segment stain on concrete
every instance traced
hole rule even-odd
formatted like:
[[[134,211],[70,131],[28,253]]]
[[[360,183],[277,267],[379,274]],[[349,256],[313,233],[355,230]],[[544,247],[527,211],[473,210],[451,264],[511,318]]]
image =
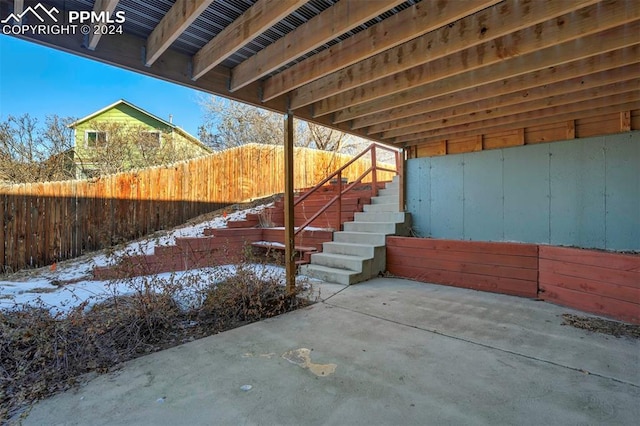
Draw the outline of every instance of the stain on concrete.
[[[286,360],[303,368],[307,369],[317,376],[324,377],[333,374],[338,366],[332,363],[326,364],[316,364],[311,361],[311,350],[307,348],[299,348],[299,349],[288,351],[281,356]]]

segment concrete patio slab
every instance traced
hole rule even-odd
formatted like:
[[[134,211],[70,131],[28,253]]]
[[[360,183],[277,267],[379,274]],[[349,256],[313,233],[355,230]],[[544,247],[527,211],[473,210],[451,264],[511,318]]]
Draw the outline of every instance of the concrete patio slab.
[[[640,341],[601,335],[561,325],[561,313],[576,311],[532,300],[386,278],[337,289],[334,295],[308,308],[133,360],[114,373],[98,377],[80,388],[38,403],[23,424],[176,424],[317,425],[528,424],[635,424],[640,415]]]

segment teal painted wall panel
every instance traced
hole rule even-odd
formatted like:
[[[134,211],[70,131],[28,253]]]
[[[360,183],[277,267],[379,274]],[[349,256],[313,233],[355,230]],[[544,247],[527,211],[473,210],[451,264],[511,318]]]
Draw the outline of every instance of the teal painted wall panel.
[[[606,241],[607,247],[625,247],[639,249],[640,243],[640,180],[640,141],[637,132],[635,138],[629,134],[615,141],[609,139],[605,140],[606,156]],[[634,222],[635,226],[627,227],[622,225]]]
[[[431,229],[430,222],[430,216],[431,212],[430,208],[431,188],[430,172],[431,160],[427,159],[428,161],[422,162],[413,167],[407,169],[407,179],[412,182],[416,182],[416,185],[412,185],[406,188],[406,199],[407,205],[415,206],[416,209],[422,212],[419,223],[413,223],[413,229],[416,234],[420,236],[427,236]]]
[[[464,154],[464,239],[490,241],[502,241],[504,233],[503,206],[504,199],[503,174],[503,158],[501,150],[488,151],[481,161],[477,161],[477,157],[472,154]]]
[[[430,202],[431,216],[429,237],[442,238],[463,239],[463,172],[462,167],[463,157],[457,155],[432,158],[430,173],[431,191]]]
[[[503,181],[504,189],[504,241],[549,241],[549,143],[516,148],[503,149],[504,161],[504,177]],[[476,161],[485,162],[484,158],[477,156]]]
[[[582,247],[605,247],[605,185],[604,138],[592,138],[587,140],[577,140],[570,143],[558,143],[550,144],[550,192],[551,196],[550,211],[550,244],[557,245],[574,245]]]

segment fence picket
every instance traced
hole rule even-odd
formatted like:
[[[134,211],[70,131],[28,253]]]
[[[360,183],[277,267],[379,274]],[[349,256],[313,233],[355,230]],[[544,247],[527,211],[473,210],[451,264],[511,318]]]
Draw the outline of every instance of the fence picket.
[[[39,267],[60,260],[76,257],[88,251],[106,247],[116,242],[137,237],[180,224],[198,215],[232,204],[255,199],[283,192],[283,146],[253,144],[227,150],[208,156],[167,166],[157,167],[87,180],[14,185],[0,184],[0,272],[20,269],[28,266]],[[295,189],[311,188],[329,173],[351,160],[352,156],[296,147]],[[343,176],[354,179],[370,167],[370,161],[360,159],[344,171]],[[394,173],[379,173],[381,180],[390,180]]]

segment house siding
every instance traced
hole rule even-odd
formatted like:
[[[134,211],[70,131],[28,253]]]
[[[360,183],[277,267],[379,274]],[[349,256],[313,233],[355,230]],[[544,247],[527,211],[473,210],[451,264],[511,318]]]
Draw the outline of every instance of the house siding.
[[[94,117],[80,123],[75,128],[75,156],[76,167],[79,175],[83,168],[91,168],[95,161],[92,147],[87,147],[86,132],[99,129],[101,124],[106,123],[120,125],[130,128],[141,127],[150,131],[157,131],[162,132],[162,146],[174,148],[177,158],[181,160],[210,154],[209,150],[184,135],[179,131],[131,106],[123,103],[114,106]],[[134,156],[140,154],[134,152]]]

